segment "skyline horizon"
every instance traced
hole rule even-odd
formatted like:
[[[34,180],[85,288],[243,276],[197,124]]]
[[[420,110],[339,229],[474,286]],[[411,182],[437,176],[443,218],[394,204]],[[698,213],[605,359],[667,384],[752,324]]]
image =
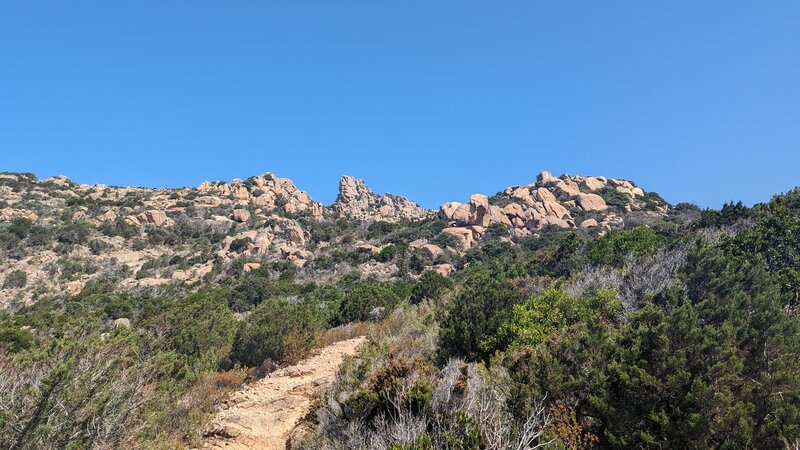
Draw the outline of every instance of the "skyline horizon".
[[[599,174],[569,173],[558,173],[545,169],[535,171],[528,183],[524,182],[508,184],[494,192],[472,192],[464,194],[461,198],[446,200],[434,205],[426,204],[400,192],[392,191],[381,191],[374,189],[368,178],[348,173],[341,174],[333,185],[338,185],[338,181],[348,176],[363,181],[372,192],[378,195],[390,194],[403,197],[414,202],[431,211],[437,211],[444,203],[455,202],[467,203],[472,194],[482,194],[490,197],[511,186],[522,186],[535,182],[537,175],[543,172],[548,172],[559,178],[563,176],[603,177],[629,181],[641,188],[646,192],[655,192],[673,206],[682,203],[694,204],[702,209],[720,209],[724,204],[741,202],[749,207],[761,203],[765,203],[774,197],[800,187],[800,185],[790,187],[785,190],[772,193],[769,197],[749,204],[743,200],[734,198],[727,200],[716,206],[702,205],[690,200],[675,200],[664,197],[661,192],[648,188],[635,179]],[[172,185],[152,185],[118,184],[98,182],[86,183],[62,173],[43,175],[28,171],[10,171],[0,170],[0,173],[31,173],[41,181],[53,177],[63,176],[77,184],[98,185],[121,188],[170,189],[196,189],[202,182],[220,182],[231,183],[237,179],[243,181],[248,178],[270,174],[276,177],[290,180],[296,188],[307,193],[312,200],[329,206],[335,202],[339,191],[338,186],[331,190],[327,195],[319,196],[304,187],[293,178],[270,170],[252,174],[224,179],[203,179],[194,184]]]

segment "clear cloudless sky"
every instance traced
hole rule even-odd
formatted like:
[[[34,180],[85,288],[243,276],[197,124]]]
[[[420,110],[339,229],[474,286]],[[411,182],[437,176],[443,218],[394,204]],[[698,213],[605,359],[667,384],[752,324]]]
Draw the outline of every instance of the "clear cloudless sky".
[[[270,171],[290,179],[316,199],[328,203],[335,199],[339,176],[348,174],[363,178],[376,192],[401,194],[432,208],[446,201],[465,200],[474,191],[491,194],[509,185],[530,183],[539,171],[628,178],[674,202],[689,201],[712,207],[740,199],[751,205],[800,184],[800,3],[796,1],[499,1],[206,1],[72,1],[0,0],[0,171],[32,172],[42,178],[62,173],[80,183],[151,186],[194,186],[205,180],[231,180]]]

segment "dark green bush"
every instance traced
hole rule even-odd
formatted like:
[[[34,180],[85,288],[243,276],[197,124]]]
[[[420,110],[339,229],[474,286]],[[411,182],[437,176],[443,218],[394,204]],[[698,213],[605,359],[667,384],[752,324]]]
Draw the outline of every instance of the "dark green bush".
[[[15,218],[11,220],[11,224],[8,229],[11,233],[15,235],[20,239],[25,239],[28,235],[32,227],[32,223],[30,220],[23,218]]]
[[[492,222],[486,229],[484,234],[483,239],[488,240],[496,240],[505,237],[509,236],[509,231],[507,226],[499,222]]]
[[[437,300],[445,292],[453,288],[453,282],[448,278],[443,276],[437,272],[429,270],[423,273],[417,282],[413,286],[410,300],[413,303],[418,303],[424,300]]]
[[[254,306],[259,304],[269,299],[282,296],[299,295],[308,292],[309,288],[313,289],[313,287],[296,284],[292,281],[292,269],[286,267],[279,280],[274,280],[262,275],[261,271],[256,271],[245,276],[237,283],[233,285],[231,294],[231,307],[236,311],[242,312],[249,310]]]
[[[619,210],[622,210],[625,206],[631,202],[631,197],[627,194],[618,191],[614,188],[607,186],[597,191],[596,193],[601,196],[609,207]]]
[[[13,353],[14,353],[31,348],[35,343],[35,337],[31,332],[26,329],[19,328],[9,324],[6,326],[0,326],[0,348],[4,348]]]
[[[133,311],[133,306],[131,302],[125,298],[115,297],[108,300],[104,305],[103,310],[110,319],[127,318],[131,318]]]
[[[696,228],[729,226],[751,216],[751,211],[740,201],[735,203],[731,202],[725,203],[719,211],[710,209],[703,210],[699,219],[695,224]]]
[[[130,239],[139,234],[138,228],[134,225],[125,222],[124,217],[118,217],[113,221],[107,221],[102,223],[99,228],[100,232],[109,237],[120,236],[126,239]]]
[[[9,273],[6,277],[3,286],[5,288],[21,288],[25,286],[27,282],[27,275],[25,271],[20,270],[16,270]]]
[[[367,239],[372,239],[384,237],[393,231],[399,228],[400,224],[383,221],[375,221],[368,226],[367,231]]]
[[[377,261],[382,262],[388,262],[393,260],[398,257],[405,255],[407,247],[393,244],[390,244],[385,247],[377,254],[374,257]]]
[[[51,229],[36,225],[31,227],[31,228],[28,234],[27,241],[29,245],[34,246],[42,246],[50,243],[53,239],[53,234]]]
[[[84,222],[79,222],[77,223],[69,223],[59,228],[56,233],[56,238],[58,242],[65,244],[79,244],[81,245],[86,243],[91,230],[91,225]]]
[[[317,308],[327,324],[331,326],[337,325],[339,320],[340,306],[345,294],[342,290],[331,286],[323,286],[317,288],[306,296],[306,300]]]
[[[753,226],[742,231],[733,238],[726,241],[725,250],[742,263],[757,258],[763,259],[771,273],[776,274],[784,293],[791,296],[790,302],[796,305],[800,303],[800,190],[795,190],[777,197],[765,205],[761,205],[756,212]],[[740,216],[749,214],[738,206],[733,206],[728,218],[723,220],[736,221]]]
[[[800,379],[796,376],[800,362],[800,324],[783,305],[778,285],[761,261],[737,261],[720,249],[699,247],[693,250],[681,275],[686,288],[668,288],[627,319],[626,323],[616,326],[594,320],[551,335],[551,340],[535,349],[507,354],[504,363],[512,378],[510,400],[517,415],[524,415],[531,400],[546,395],[550,401],[562,401],[576,406],[576,422],[599,438],[599,448],[746,448],[756,442],[759,448],[784,448],[785,441],[793,442],[800,437]],[[539,327],[549,320],[532,320],[532,326]],[[542,307],[543,315],[552,315],[555,311]]]
[[[312,305],[305,303],[291,303],[285,300],[275,299],[263,303],[254,309],[241,324],[235,336],[232,353],[233,361],[246,366],[256,367],[268,358],[278,363],[289,363],[296,362],[306,356],[313,347],[317,335],[323,328],[323,321],[319,313]]]
[[[497,332],[500,326],[511,317],[513,306],[522,300],[521,292],[501,273],[481,270],[471,276],[451,303],[447,305],[445,313],[440,319],[439,345],[442,358],[461,357],[471,360],[484,360],[491,356],[497,348],[491,339]]]
[[[242,237],[244,238],[239,238],[232,241],[230,245],[230,250],[234,252],[240,252],[247,249],[249,245],[250,245],[252,241],[249,237]]]
[[[339,323],[343,324],[351,322],[362,321],[369,319],[372,311],[377,308],[383,308],[383,314],[390,312],[402,299],[394,285],[390,283],[383,283],[372,281],[360,282],[348,292],[345,295],[341,303],[340,312]]]
[[[231,311],[227,306],[227,298],[224,291],[210,291],[197,293],[176,302],[164,315],[164,319],[168,327],[164,337],[167,348],[173,350],[186,357],[188,362],[208,370],[214,370],[222,359],[227,355],[230,350],[237,324]]]
[[[460,248],[460,242],[458,238],[454,235],[449,233],[440,232],[432,239],[432,243],[433,243],[442,248],[448,248],[446,247],[455,248]]]
[[[611,321],[615,319],[621,308],[614,292],[601,290],[593,297],[571,297],[562,287],[553,287],[546,290],[541,294],[532,296],[520,304],[514,306],[512,317],[499,328],[497,343],[503,347],[509,346],[524,346],[535,347],[549,339],[557,333],[581,323],[600,320]]]

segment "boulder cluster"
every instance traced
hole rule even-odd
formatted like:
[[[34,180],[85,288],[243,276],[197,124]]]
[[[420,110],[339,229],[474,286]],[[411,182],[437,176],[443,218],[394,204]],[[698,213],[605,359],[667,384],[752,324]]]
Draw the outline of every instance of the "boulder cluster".
[[[213,205],[220,203],[220,197],[236,200],[243,204],[251,203],[257,207],[267,211],[277,210],[287,213],[298,213],[308,211],[314,216],[321,217],[324,211],[323,205],[313,201],[307,193],[297,188],[292,181],[286,178],[276,178],[271,172],[262,175],[251,177],[246,180],[234,179],[231,183],[221,182],[211,182],[205,181],[198,186],[197,191],[201,196],[196,201]]]
[[[125,222],[131,225],[139,226],[148,224],[158,226],[170,226],[174,224],[173,220],[167,216],[165,212],[157,210],[149,210],[136,215],[130,215],[125,217]],[[102,217],[109,221],[112,221],[116,219],[116,215],[113,211],[109,210]]]
[[[395,222],[402,219],[418,219],[430,216],[432,212],[413,202],[403,197],[387,194],[380,196],[376,194],[360,179],[349,176],[343,176],[339,183],[339,193],[336,200],[331,207],[336,211],[353,219],[362,220],[379,220],[389,222]]]
[[[538,174],[536,182],[523,186],[510,186],[490,200],[487,196],[480,194],[472,195],[468,203],[451,202],[440,206],[438,217],[448,221],[450,226],[443,231],[455,237],[463,249],[468,249],[484,235],[487,227],[494,223],[498,223],[510,228],[513,236],[522,237],[532,234],[548,226],[563,228],[572,228],[577,226],[573,213],[582,212],[602,214],[609,209],[605,199],[596,192],[609,188],[629,196],[632,200],[645,195],[644,191],[626,180],[620,180],[603,177],[591,177],[563,175],[557,178],[545,171]],[[612,213],[604,215],[600,221],[594,218],[585,219],[579,225],[584,228],[599,227],[610,229],[619,219]]]

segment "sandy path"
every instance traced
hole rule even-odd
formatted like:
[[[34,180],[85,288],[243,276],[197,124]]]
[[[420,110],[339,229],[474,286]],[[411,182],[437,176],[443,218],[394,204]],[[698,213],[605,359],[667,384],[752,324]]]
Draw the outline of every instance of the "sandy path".
[[[346,355],[354,356],[366,338],[359,337],[338,342],[319,350],[318,354],[307,359],[293,366],[278,370],[267,377],[249,385],[236,392],[227,403],[228,408],[217,413],[213,423],[213,432],[202,448],[225,449],[285,449],[288,436],[302,418],[309,412],[314,395],[325,389],[334,381],[337,370]]]

